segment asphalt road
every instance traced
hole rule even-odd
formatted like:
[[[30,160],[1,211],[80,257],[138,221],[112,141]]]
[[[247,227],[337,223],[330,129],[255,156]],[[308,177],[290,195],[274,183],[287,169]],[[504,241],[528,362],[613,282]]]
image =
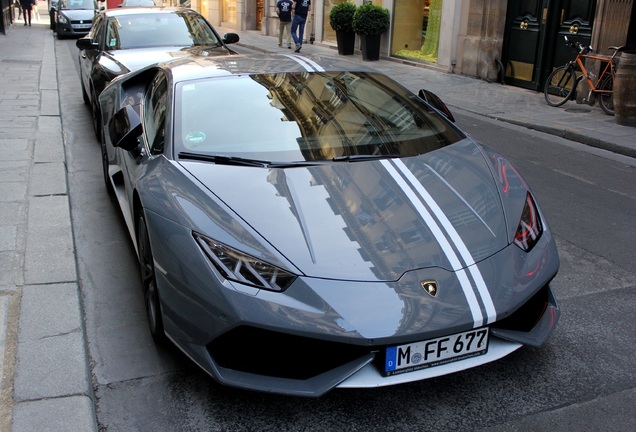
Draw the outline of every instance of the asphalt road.
[[[335,390],[319,399],[303,399],[250,392],[219,386],[175,349],[155,346],[147,329],[135,254],[121,218],[106,194],[102,178],[98,143],[93,135],[88,108],[82,102],[76,60],[77,51],[72,41],[56,41],[58,72],[73,227],[99,427],[104,431],[296,431],[507,430],[597,430],[612,431],[633,430],[636,426],[636,355],[636,277],[634,245],[636,241],[636,160],[577,145],[564,140],[463,113],[455,113],[461,128],[507,155],[531,184],[556,236],[562,265],[553,287],[562,308],[562,319],[549,343],[538,349],[524,348],[495,363],[448,376],[405,385],[367,390]]]

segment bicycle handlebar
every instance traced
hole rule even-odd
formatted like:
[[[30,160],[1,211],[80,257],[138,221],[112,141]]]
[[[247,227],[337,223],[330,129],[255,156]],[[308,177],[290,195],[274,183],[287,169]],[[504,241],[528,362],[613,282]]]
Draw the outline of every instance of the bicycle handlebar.
[[[586,46],[580,43],[581,42],[570,41],[567,36],[563,36],[566,42],[566,46],[567,45],[579,51],[580,53],[585,54],[589,53],[590,52],[594,49],[590,46]]]

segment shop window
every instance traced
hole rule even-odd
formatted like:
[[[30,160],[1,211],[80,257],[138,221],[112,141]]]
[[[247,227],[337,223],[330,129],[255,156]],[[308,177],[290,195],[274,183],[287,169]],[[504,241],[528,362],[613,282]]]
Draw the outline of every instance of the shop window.
[[[416,60],[430,62],[437,62],[441,22],[442,0],[396,0],[394,8],[394,18],[391,48],[391,55]]]
[[[222,10],[223,12],[222,21],[231,24],[236,24],[236,1],[227,0],[223,0],[223,8]]]
[[[336,38],[336,32],[331,28],[329,17],[331,10],[335,5],[349,1],[353,0],[324,0],[323,9],[323,17],[324,15],[323,24],[323,34],[322,41],[327,42],[337,43]]]

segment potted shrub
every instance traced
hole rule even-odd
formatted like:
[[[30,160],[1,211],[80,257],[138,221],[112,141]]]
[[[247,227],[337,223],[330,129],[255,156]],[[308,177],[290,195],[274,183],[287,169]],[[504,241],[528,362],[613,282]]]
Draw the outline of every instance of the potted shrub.
[[[364,60],[379,60],[380,45],[381,35],[389,29],[390,23],[390,17],[388,9],[377,6],[370,3],[366,3],[357,8],[354,14],[352,24],[354,32],[361,36],[361,49]]]
[[[329,19],[332,29],[336,31],[336,35],[338,50],[339,55],[351,55],[354,53],[355,37],[355,33],[353,29],[353,17],[356,10],[355,4],[346,0],[336,5],[330,11]]]

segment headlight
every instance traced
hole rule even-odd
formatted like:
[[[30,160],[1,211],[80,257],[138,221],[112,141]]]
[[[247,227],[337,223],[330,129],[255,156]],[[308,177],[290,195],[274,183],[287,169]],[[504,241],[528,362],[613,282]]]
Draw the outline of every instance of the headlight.
[[[68,19],[63,15],[58,15],[58,19],[61,23],[66,24],[68,24]]]
[[[282,269],[243,253],[224,244],[215,240],[205,237],[197,233],[193,233],[194,237],[213,264],[223,275],[227,279],[256,287],[278,292],[282,292],[295,280],[296,276]]]
[[[514,239],[514,243],[524,251],[529,252],[538,241],[541,236],[543,231],[541,221],[535,204],[529,192],[526,197],[526,201]]]

